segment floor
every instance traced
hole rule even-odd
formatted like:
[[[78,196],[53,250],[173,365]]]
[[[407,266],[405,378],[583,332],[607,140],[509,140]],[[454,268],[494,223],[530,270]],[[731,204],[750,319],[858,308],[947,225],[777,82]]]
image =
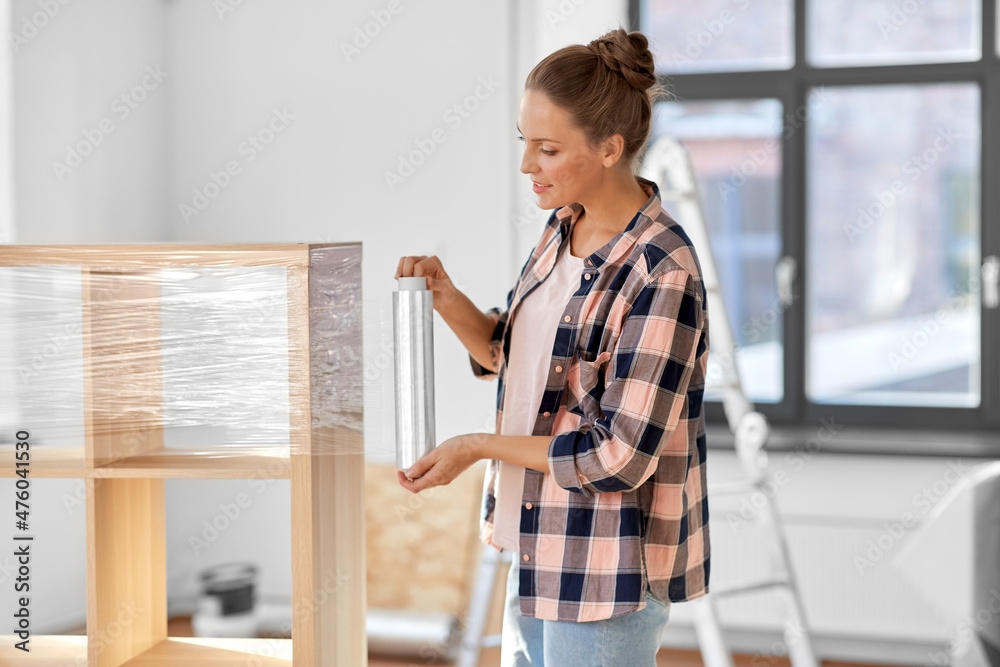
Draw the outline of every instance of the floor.
[[[690,650],[661,649],[657,656],[657,667],[703,667],[699,652]],[[760,656],[737,654],[734,659],[734,667],[789,667],[789,660],[782,658],[769,658],[762,660]],[[372,656],[369,660],[368,667],[413,667],[414,663],[410,661],[405,661],[382,659]],[[483,652],[480,660],[479,667],[499,667],[499,649],[493,649]],[[821,667],[876,667],[870,665],[824,660]],[[444,667],[451,663],[438,663],[439,667]]]
[[[661,649],[657,656],[657,667],[704,667],[699,652],[692,650]],[[735,654],[734,659],[734,667],[790,667],[789,661],[784,658],[770,657],[762,661],[760,656],[741,654]],[[185,636],[192,636],[190,617],[175,617],[168,620],[168,636],[174,637]],[[374,656],[369,657],[368,667],[416,667],[413,660]],[[500,667],[499,649],[483,649],[478,667]],[[825,660],[821,662],[821,667],[880,667],[868,664]],[[432,663],[422,660],[419,665],[436,665],[436,667],[448,667],[453,663]],[[81,627],[80,634],[86,631]]]

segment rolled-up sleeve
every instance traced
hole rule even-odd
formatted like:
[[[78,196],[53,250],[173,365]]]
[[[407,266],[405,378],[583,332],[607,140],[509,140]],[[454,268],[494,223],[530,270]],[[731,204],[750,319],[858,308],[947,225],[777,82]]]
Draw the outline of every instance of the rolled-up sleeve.
[[[484,313],[494,319],[494,326],[489,343],[489,347],[491,354],[492,368],[486,368],[475,360],[470,353],[469,357],[470,363],[474,376],[489,381],[498,375],[502,351],[503,334],[513,296],[515,290],[511,289],[507,296],[507,308],[502,311],[498,308],[492,308]]]
[[[548,458],[554,479],[560,487],[589,496],[602,492],[630,491],[636,489],[654,473],[660,456],[668,453],[686,458],[692,445],[687,438],[672,438],[682,418],[686,418],[688,387],[697,362],[699,343],[705,323],[701,285],[685,269],[671,269],[650,278],[632,303],[609,361],[609,378],[600,402],[603,417],[595,421],[584,419],[577,429],[554,436],[549,445]],[[668,443],[685,451],[665,452],[663,447]]]

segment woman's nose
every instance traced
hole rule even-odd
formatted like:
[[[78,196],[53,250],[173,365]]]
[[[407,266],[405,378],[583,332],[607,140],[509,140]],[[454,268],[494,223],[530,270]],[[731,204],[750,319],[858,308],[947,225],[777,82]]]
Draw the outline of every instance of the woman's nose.
[[[529,159],[527,152],[523,155],[520,167],[520,171],[525,174],[529,174],[534,171],[533,165]]]

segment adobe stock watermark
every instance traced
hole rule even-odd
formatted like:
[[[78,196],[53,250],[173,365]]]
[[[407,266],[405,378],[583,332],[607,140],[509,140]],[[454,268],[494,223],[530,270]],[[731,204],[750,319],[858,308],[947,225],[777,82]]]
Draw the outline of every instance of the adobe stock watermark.
[[[154,66],[146,66],[144,75],[138,84],[115,98],[112,102],[110,108],[112,115],[102,118],[95,127],[82,129],[83,139],[74,144],[67,144],[65,151],[65,162],[52,161],[52,169],[60,184],[65,177],[79,167],[88,156],[92,155],[104,141],[106,137],[117,129],[114,118],[123,123],[152,92],[156,90],[167,76],[158,65]]]
[[[258,471],[247,481],[247,485],[256,492],[254,497],[247,492],[239,492],[228,501],[217,504],[217,510],[210,518],[202,520],[199,533],[188,535],[188,545],[195,556],[208,549],[225,533],[245,515],[245,511],[253,505],[254,498],[260,496],[271,487],[283,470],[282,463],[276,460],[268,462],[267,468]]]
[[[910,503],[918,512],[905,511],[894,521],[884,523],[882,532],[873,539],[868,540],[867,547],[863,554],[855,554],[853,562],[860,576],[883,559],[888,552],[894,548],[905,535],[907,530],[913,528],[919,523],[920,517],[925,516],[962,478],[971,469],[958,460],[951,460],[942,476],[913,495]]]
[[[958,663],[956,659],[961,657],[962,649],[972,646],[977,640],[977,634],[990,627],[995,625],[997,616],[1000,612],[1000,590],[993,588],[984,606],[960,621],[955,628],[954,639],[949,642],[948,652],[939,651],[927,654],[928,661],[924,664],[928,667],[947,667]]]
[[[181,202],[178,207],[181,217],[185,223],[190,224],[191,220],[202,213],[224,190],[230,186],[234,178],[242,173],[244,166],[254,161],[282,133],[288,128],[295,115],[285,107],[279,110],[276,106],[267,122],[255,132],[246,136],[236,147],[236,155],[243,160],[235,158],[228,160],[221,169],[209,171],[207,180],[200,186],[195,186],[190,202]]]
[[[220,22],[224,21],[228,16],[230,14],[234,12],[240,7],[244,5],[244,0],[213,0],[212,6]]]
[[[108,457],[94,473],[93,483],[95,491],[99,490],[107,479],[116,479],[114,472],[114,465],[132,456],[148,451],[151,440],[151,430],[140,426],[136,428],[130,428],[121,434],[120,444],[125,446],[124,450],[117,446],[110,452]],[[72,493],[64,492],[60,494],[60,499],[67,514],[74,514],[77,509],[86,509],[86,498],[87,480],[79,479],[75,485]],[[124,411],[113,416],[125,423],[141,424],[144,418],[148,419],[148,415],[143,415],[141,411]]]
[[[793,305],[796,300],[794,296],[786,301],[779,297],[775,298],[771,306],[763,310],[741,326],[741,333],[749,343],[757,343],[779,320],[781,315]]]
[[[727,370],[731,368],[736,364],[739,352],[749,344],[758,343],[780,320],[780,316],[794,304],[799,298],[793,294],[786,300],[776,296],[771,305],[752,317],[741,326],[740,331],[747,344],[735,343],[731,349],[711,354],[708,362],[707,379],[713,382],[721,381],[724,377]]]
[[[529,230],[540,229],[544,226],[552,212],[539,208],[535,203],[529,202],[525,202],[520,212],[512,211],[509,216],[510,221],[518,234],[522,233]]]
[[[548,8],[545,12],[545,18],[548,24],[550,30],[554,30],[556,26],[568,20],[577,10],[581,6],[589,0],[562,0],[554,10]]]
[[[28,354],[21,355],[17,368],[20,380],[25,383],[44,371],[53,363],[59,363],[63,354],[69,346],[78,340],[82,332],[81,322],[70,322],[63,326],[60,332],[50,333],[42,340],[37,340]]]
[[[852,245],[892,208],[906,191],[909,185],[917,182],[945,152],[951,149],[961,135],[949,125],[945,128],[938,128],[936,137],[932,145],[918,154],[913,154],[903,165],[902,169],[904,176],[908,177],[909,183],[902,179],[894,179],[887,188],[873,195],[873,200],[865,206],[857,209],[858,216],[855,223],[847,223],[842,227]]]
[[[826,104],[829,99],[829,94],[823,86],[814,89],[807,104],[801,105],[793,112],[785,112],[783,129],[780,137],[772,137],[764,141],[763,146],[745,152],[744,157],[738,164],[731,167],[729,178],[716,184],[717,191],[723,202],[727,201],[730,196],[735,193],[747,183],[750,177],[754,175],[781,150],[784,141],[790,138],[797,130],[801,129],[808,118],[816,109]]]
[[[96,645],[96,655],[101,656],[106,650],[120,642],[120,638],[125,630],[133,625],[138,618],[146,615],[148,608],[139,606],[134,599],[119,603],[117,616],[97,632],[94,642],[90,644],[91,648]],[[71,663],[63,663],[65,667],[86,667],[88,660],[86,652],[82,655],[78,655]]]
[[[706,49],[710,48],[724,33],[728,27],[737,21],[737,14],[745,12],[750,4],[750,0],[731,0],[737,11],[729,8],[723,9],[715,16],[702,21],[702,29],[689,35],[683,51],[674,51],[671,56],[674,65],[681,74],[688,69],[699,59],[704,55]]]
[[[346,62],[350,63],[352,59],[360,55],[391,23],[394,17],[401,13],[403,8],[401,0],[389,0],[385,8],[371,11],[372,20],[366,22],[361,26],[356,26],[353,32],[353,38],[351,42],[343,41],[339,45]]]
[[[958,311],[976,306],[979,292],[979,278],[974,275],[969,293],[957,294],[952,291],[944,305],[938,308],[933,315],[925,318],[920,322],[919,327],[903,337],[898,346],[886,354],[891,370],[896,371],[909,363],[939,334],[943,327],[954,315]]]
[[[888,40],[890,36],[899,31],[912,19],[927,2],[927,0],[905,0],[900,3],[893,3],[890,8],[890,12],[887,19],[881,19],[877,22],[877,26],[884,41]]]
[[[8,41],[14,53],[18,54],[23,46],[40,33],[49,23],[53,19],[60,13],[63,7],[69,4],[71,0],[36,0],[40,10],[22,18],[20,29],[18,33],[8,32]]]
[[[398,165],[395,171],[385,170],[384,176],[387,187],[391,193],[409,178],[436,151],[437,147],[448,139],[448,129],[437,127],[430,132],[428,137],[414,139],[416,148],[405,154],[398,154]],[[456,130],[477,111],[482,103],[489,99],[501,84],[491,75],[478,77],[478,84],[471,94],[452,104],[442,113],[442,119],[452,132]]]
[[[790,476],[783,470],[776,470],[758,485],[758,489],[741,500],[738,512],[728,512],[727,523],[733,533],[755,520],[760,511],[777,495],[778,491],[790,481]],[[832,415],[828,421],[825,417],[820,419],[820,426],[812,437],[808,438],[805,443],[786,453],[784,458],[793,473],[798,473],[803,469],[808,461],[826,445],[833,441],[844,425],[836,422]]]
[[[323,572],[323,582],[319,588],[314,588],[312,597],[304,600],[299,596],[293,597],[292,620],[293,624],[298,620],[304,623],[310,622],[316,611],[322,609],[333,600],[343,587],[352,580],[351,575],[343,573],[337,566],[332,572],[329,568]]]
[[[750,661],[751,667],[764,667],[774,665],[780,662],[788,662],[787,657],[790,653],[790,649],[798,644],[806,635],[806,629],[800,624],[796,623],[784,630],[782,639],[776,640],[764,651],[753,656]]]

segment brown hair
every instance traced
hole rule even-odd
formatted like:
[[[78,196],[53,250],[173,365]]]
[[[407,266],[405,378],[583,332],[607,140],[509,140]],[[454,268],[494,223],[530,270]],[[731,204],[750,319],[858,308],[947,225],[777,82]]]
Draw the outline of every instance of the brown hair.
[[[589,143],[594,146],[616,133],[621,134],[624,140],[622,160],[634,174],[644,153],[651,129],[652,104],[661,99],[668,100],[672,97],[657,80],[653,56],[649,50],[647,37],[639,31],[627,32],[619,26],[586,45],[576,44],[559,49],[542,60],[530,72],[525,83],[525,89],[544,93],[554,104],[566,110],[576,126],[583,131]]]

